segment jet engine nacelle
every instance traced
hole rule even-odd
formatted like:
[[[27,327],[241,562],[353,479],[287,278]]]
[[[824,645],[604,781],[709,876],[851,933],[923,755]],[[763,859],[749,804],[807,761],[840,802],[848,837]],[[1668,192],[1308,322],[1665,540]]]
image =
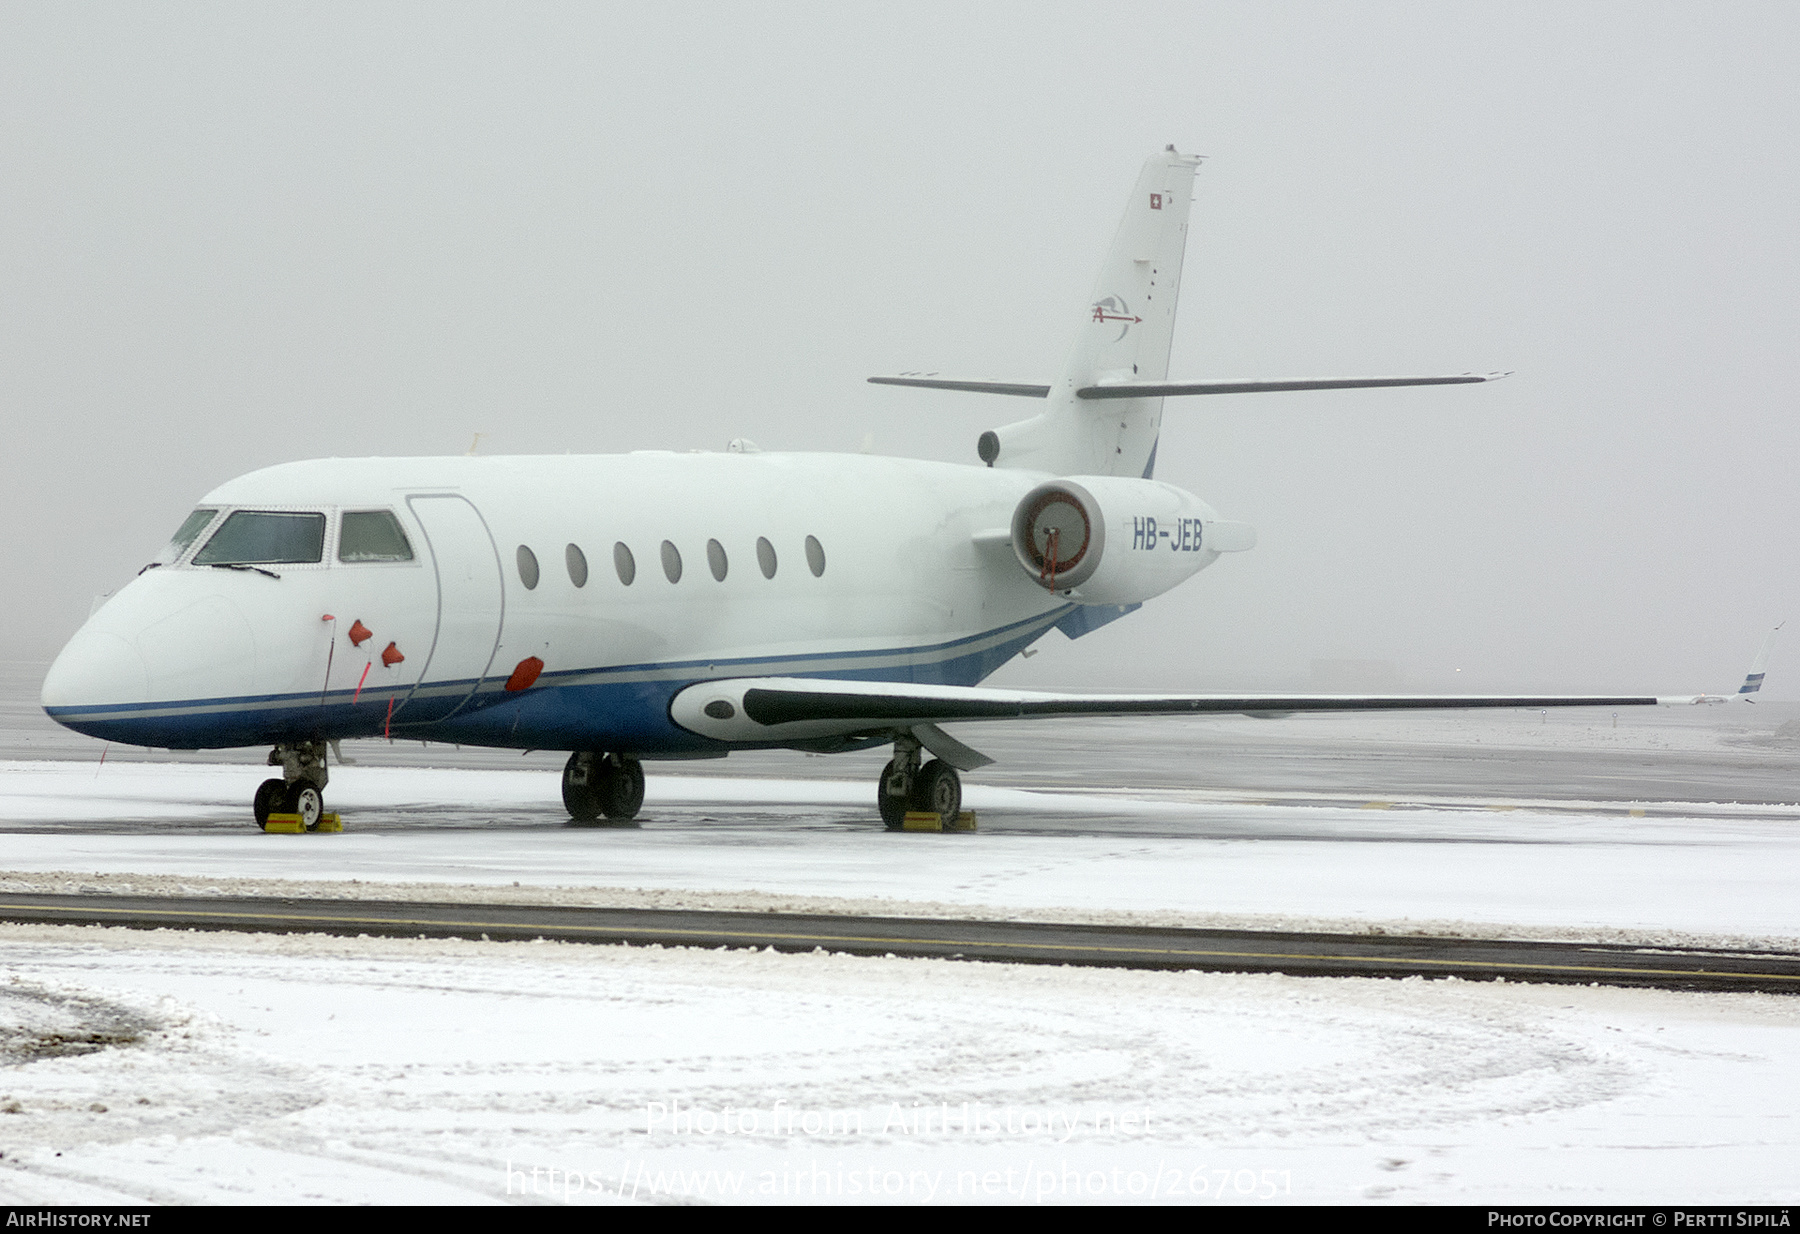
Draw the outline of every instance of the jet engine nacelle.
[[[1253,547],[1255,530],[1244,524],[1221,521],[1209,505],[1179,488],[1153,480],[1098,476],[1078,476],[1051,480],[1032,489],[1016,507],[1011,524],[1011,542],[1021,566],[1048,590],[1080,604],[1118,605],[1140,603],[1176,586],[1226,552]]]

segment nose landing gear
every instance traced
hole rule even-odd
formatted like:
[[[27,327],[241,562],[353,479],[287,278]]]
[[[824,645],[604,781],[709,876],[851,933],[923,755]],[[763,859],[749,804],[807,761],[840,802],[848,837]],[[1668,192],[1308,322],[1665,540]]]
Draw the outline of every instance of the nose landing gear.
[[[578,751],[571,755],[563,771],[562,790],[564,804],[573,819],[580,822],[591,822],[603,815],[609,820],[624,821],[634,818],[642,807],[645,789],[644,775],[640,760],[625,755]]]
[[[327,742],[320,740],[276,744],[268,758],[269,765],[282,767],[284,777],[265,780],[258,788],[253,799],[253,814],[258,828],[267,830],[270,814],[295,814],[306,831],[316,831],[324,814],[322,792],[328,780]]]

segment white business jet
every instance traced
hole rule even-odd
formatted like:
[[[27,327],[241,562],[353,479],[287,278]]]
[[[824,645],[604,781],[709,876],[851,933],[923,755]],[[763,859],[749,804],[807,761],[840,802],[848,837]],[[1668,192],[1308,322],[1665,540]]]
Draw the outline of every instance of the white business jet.
[[[332,741],[384,736],[510,748],[571,750],[561,788],[574,819],[631,819],[644,799],[642,760],[702,758],[767,747],[832,752],[893,745],[875,797],[884,823],[897,829],[910,809],[952,819],[961,806],[959,773],[992,761],[942,730],[948,722],[1069,716],[1655,704],[1656,697],[1072,695],[980,688],[979,683],[1053,627],[1076,638],[1129,613],[1227,554],[1252,548],[1255,532],[1153,474],[1165,397],[1484,382],[1502,374],[1255,381],[1170,381],[1167,370],[1196,160],[1170,148],[1145,162],[1061,378],[1044,386],[912,374],[872,382],[1042,399],[1040,413],[978,436],[979,466],[850,455],[760,452],[743,441],[724,454],[315,460],[255,471],[208,493],[156,561],[97,610],[55,661],[42,690],[47,713],[71,729],[110,741],[182,749],[271,745],[272,777],[254,794],[257,823],[276,810],[319,820]]]

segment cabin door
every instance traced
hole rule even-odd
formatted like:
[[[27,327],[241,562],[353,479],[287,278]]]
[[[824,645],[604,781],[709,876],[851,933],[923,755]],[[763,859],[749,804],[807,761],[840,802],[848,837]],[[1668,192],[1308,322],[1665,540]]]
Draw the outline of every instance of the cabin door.
[[[484,519],[470,500],[455,494],[410,495],[408,505],[425,532],[436,576],[438,605],[435,634],[419,684],[404,706],[404,725],[444,721],[462,708],[490,673],[500,637],[504,611],[503,581],[498,551]]]

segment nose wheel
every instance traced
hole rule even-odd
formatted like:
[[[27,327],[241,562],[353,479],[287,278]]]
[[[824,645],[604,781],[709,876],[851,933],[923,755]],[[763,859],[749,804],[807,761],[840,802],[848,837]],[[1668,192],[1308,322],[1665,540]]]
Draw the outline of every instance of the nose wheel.
[[[307,782],[302,781],[288,787],[283,799],[284,812],[298,816],[304,829],[310,832],[317,830],[323,811],[322,793],[318,788]]]
[[[267,829],[270,816],[277,813],[295,814],[306,831],[316,831],[324,814],[322,792],[328,780],[326,760],[327,743],[322,740],[275,745],[268,759],[269,765],[282,767],[283,777],[264,780],[253,796],[253,816],[259,829]]]
[[[265,828],[271,813],[278,812],[288,787],[284,780],[277,778],[271,778],[262,782],[256,791],[253,800],[253,815],[258,828]]]
[[[301,781],[291,785],[280,779],[270,778],[260,785],[253,799],[253,813],[258,828],[266,830],[270,816],[276,813],[297,815],[306,831],[315,831],[324,812],[321,791],[309,782]]]
[[[645,792],[645,781],[641,761],[628,756],[581,751],[571,755],[562,773],[562,800],[572,819],[579,822],[592,822],[603,816],[612,821],[626,821],[635,817],[641,809]]]

